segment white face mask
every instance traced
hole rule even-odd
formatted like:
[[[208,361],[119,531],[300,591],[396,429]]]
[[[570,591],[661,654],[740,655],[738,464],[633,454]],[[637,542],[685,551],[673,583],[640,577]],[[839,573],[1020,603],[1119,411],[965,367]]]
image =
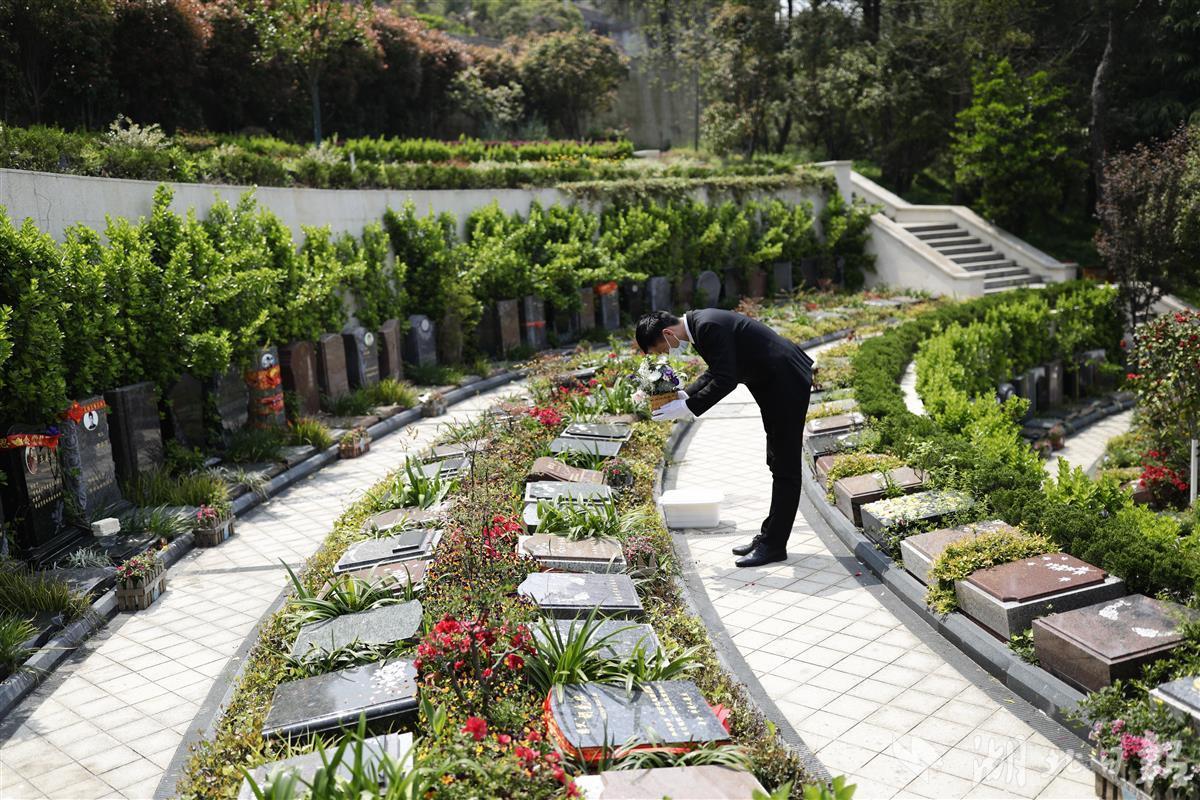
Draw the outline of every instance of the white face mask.
[[[671,334],[672,338],[676,338],[676,344],[672,347],[667,337],[667,332],[664,332],[664,341],[666,341],[669,347],[668,356],[675,358],[679,358],[683,356],[687,343],[675,337],[673,333]]]

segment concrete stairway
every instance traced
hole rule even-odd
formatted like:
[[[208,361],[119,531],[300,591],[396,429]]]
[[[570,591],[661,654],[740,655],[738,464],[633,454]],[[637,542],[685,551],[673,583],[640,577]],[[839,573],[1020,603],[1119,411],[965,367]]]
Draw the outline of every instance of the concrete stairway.
[[[1044,285],[1042,280],[1032,274],[1028,268],[1020,266],[990,245],[973,236],[965,229],[954,223],[901,223],[905,230],[967,271],[978,275],[984,279],[984,293],[988,294],[1020,287],[1039,287]]]

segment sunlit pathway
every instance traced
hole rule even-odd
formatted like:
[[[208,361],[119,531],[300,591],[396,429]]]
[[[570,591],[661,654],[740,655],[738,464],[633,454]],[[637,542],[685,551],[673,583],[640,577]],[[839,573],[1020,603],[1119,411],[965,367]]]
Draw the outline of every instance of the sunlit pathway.
[[[1054,453],[1045,463],[1045,468],[1050,475],[1058,475],[1058,460],[1063,460],[1086,471],[1090,470],[1104,454],[1108,442],[1113,438],[1130,430],[1134,411],[1130,409],[1101,420],[1066,438],[1064,449]]]
[[[511,384],[454,406],[449,415],[420,422],[375,442],[367,456],[335,462],[238,519],[235,537],[215,549],[195,549],[170,571],[167,591],[149,610],[121,615],[69,659],[0,726],[0,798],[152,798],[187,734],[207,719],[213,696],[223,691],[242,654],[239,650],[288,583],[281,561],[298,566],[317,550],[339,515],[367,489],[404,461],[405,453],[432,443],[442,423],[471,419],[500,398],[520,389]]]

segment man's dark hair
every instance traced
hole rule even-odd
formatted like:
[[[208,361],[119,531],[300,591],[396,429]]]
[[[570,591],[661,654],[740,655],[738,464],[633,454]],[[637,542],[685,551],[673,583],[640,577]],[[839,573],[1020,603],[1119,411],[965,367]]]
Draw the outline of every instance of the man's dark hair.
[[[678,324],[681,319],[668,312],[660,310],[644,315],[639,321],[636,328],[636,340],[639,347],[644,353],[656,345],[663,336],[663,331],[668,327]]]

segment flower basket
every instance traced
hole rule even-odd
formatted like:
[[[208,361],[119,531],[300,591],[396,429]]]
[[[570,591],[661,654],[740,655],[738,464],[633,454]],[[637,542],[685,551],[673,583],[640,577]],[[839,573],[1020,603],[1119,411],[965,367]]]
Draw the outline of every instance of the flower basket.
[[[1126,764],[1118,774],[1093,756],[1091,764],[1095,777],[1095,795],[1102,800],[1182,800],[1189,795],[1187,789],[1157,789],[1151,794],[1136,783],[1134,771]]]
[[[676,392],[669,392],[650,395],[649,400],[651,411],[656,410],[678,398]]]
[[[651,411],[657,410],[663,406],[677,399],[677,394],[687,377],[675,371],[671,366],[666,356],[647,357],[642,360],[635,373],[629,375],[628,379],[634,386],[633,400],[637,403],[648,401]]]
[[[145,553],[130,559],[118,568],[118,583],[116,591],[118,608],[123,611],[133,611],[146,609],[165,591],[166,585],[165,567],[155,554]]]
[[[435,391],[422,395],[419,399],[422,415],[427,418],[432,417],[441,416],[447,413],[448,405],[443,395],[440,392]]]
[[[369,451],[370,441],[370,436],[366,428],[358,426],[345,433],[339,441],[339,456],[346,459],[359,457]]]
[[[194,542],[196,547],[214,547],[229,539],[234,531],[235,518],[231,516],[220,520],[213,524],[202,523],[193,529]]]

